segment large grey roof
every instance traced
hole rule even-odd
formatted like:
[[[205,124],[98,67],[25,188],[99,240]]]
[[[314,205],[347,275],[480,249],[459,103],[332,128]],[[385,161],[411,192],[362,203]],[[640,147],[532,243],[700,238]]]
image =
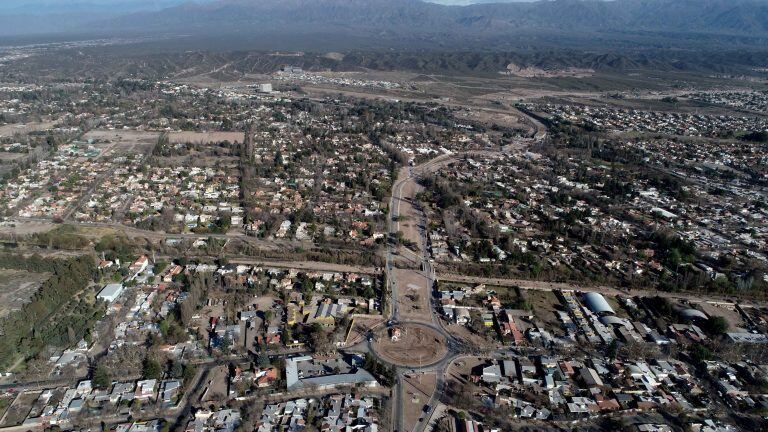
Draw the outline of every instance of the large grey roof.
[[[701,319],[706,320],[708,319],[707,315],[703,313],[703,312],[696,309],[688,308],[690,309],[685,309],[680,312],[682,316],[688,319]]]
[[[596,314],[605,313],[609,313],[614,314],[614,311],[602,295],[598,293],[594,292],[589,292],[583,295],[583,300],[587,308],[592,312]]]
[[[628,324],[626,319],[610,315],[612,316],[607,316],[601,317],[599,318],[600,322],[601,322],[606,325],[626,326]]]

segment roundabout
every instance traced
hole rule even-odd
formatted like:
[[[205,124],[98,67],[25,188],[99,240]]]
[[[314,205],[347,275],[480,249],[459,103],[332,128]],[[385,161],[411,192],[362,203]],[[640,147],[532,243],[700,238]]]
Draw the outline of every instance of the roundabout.
[[[376,355],[381,359],[395,366],[411,368],[420,368],[430,366],[438,363],[445,359],[449,352],[448,345],[445,337],[431,326],[425,324],[409,322],[382,328],[375,333],[371,346]]]

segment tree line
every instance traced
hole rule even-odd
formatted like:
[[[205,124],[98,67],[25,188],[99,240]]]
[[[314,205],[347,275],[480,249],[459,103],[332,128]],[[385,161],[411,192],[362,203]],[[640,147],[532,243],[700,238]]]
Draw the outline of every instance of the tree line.
[[[85,255],[67,259],[49,259],[34,255],[27,257],[16,255],[0,255],[0,267],[35,272],[44,272],[52,274],[32,296],[31,300],[20,309],[7,316],[0,325],[0,367],[5,368],[11,365],[20,356],[32,358],[48,346],[63,347],[75,343],[86,336],[95,321],[103,315],[103,306],[77,298],[77,294],[86,289],[96,274],[96,265],[93,257]]]

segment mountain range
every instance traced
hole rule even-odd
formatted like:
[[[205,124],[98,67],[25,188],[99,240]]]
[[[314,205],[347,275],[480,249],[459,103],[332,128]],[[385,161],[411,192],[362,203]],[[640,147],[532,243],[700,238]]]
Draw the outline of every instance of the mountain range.
[[[164,0],[158,3],[140,0],[147,4],[145,9],[132,10],[96,8],[90,14],[79,8],[76,18],[56,7],[49,13],[0,13],[0,35],[55,33],[60,34],[91,34],[105,36],[187,35],[197,38],[221,38],[253,40],[292,38],[311,35],[350,40],[357,38],[387,48],[411,47],[449,49],[504,49],[540,45],[572,45],[588,41],[596,45],[613,44],[669,48],[692,48],[698,44],[761,47],[768,41],[768,0],[546,0],[533,2],[483,3],[464,6],[452,6],[415,0],[224,0],[175,4],[175,0]],[[173,6],[158,9],[157,4]]]

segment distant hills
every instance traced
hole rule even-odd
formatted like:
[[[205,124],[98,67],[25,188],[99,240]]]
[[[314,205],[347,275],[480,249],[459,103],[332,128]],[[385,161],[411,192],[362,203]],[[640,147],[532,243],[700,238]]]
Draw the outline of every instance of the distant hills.
[[[80,8],[76,17],[54,8],[49,16],[41,11],[25,16],[0,13],[0,34],[41,33],[85,33],[101,35],[187,35],[199,38],[238,37],[247,40],[281,39],[288,40],[308,35],[321,35],[329,40],[364,40],[368,49],[377,44],[382,48],[484,49],[491,50],[547,46],[583,46],[590,43],[600,47],[611,45],[619,47],[687,48],[712,45],[764,47],[768,39],[768,0],[548,0],[532,2],[486,3],[463,6],[451,6],[412,0],[209,0],[203,3],[189,2],[158,10],[142,10],[126,13],[118,9],[111,12],[103,7],[93,8],[95,16]]]
[[[477,4],[466,6],[446,6],[414,0],[223,0],[204,4],[189,3],[160,11],[128,15],[109,21],[103,29],[124,32],[138,31],[177,32],[204,34],[266,34],[325,33],[376,36],[385,39],[410,39],[436,43],[475,39],[480,44],[490,41],[502,45],[511,36],[550,33],[563,35],[597,33],[624,35],[627,39],[644,33],[670,40],[679,34],[757,38],[768,37],[768,0],[558,0],[520,3]]]

